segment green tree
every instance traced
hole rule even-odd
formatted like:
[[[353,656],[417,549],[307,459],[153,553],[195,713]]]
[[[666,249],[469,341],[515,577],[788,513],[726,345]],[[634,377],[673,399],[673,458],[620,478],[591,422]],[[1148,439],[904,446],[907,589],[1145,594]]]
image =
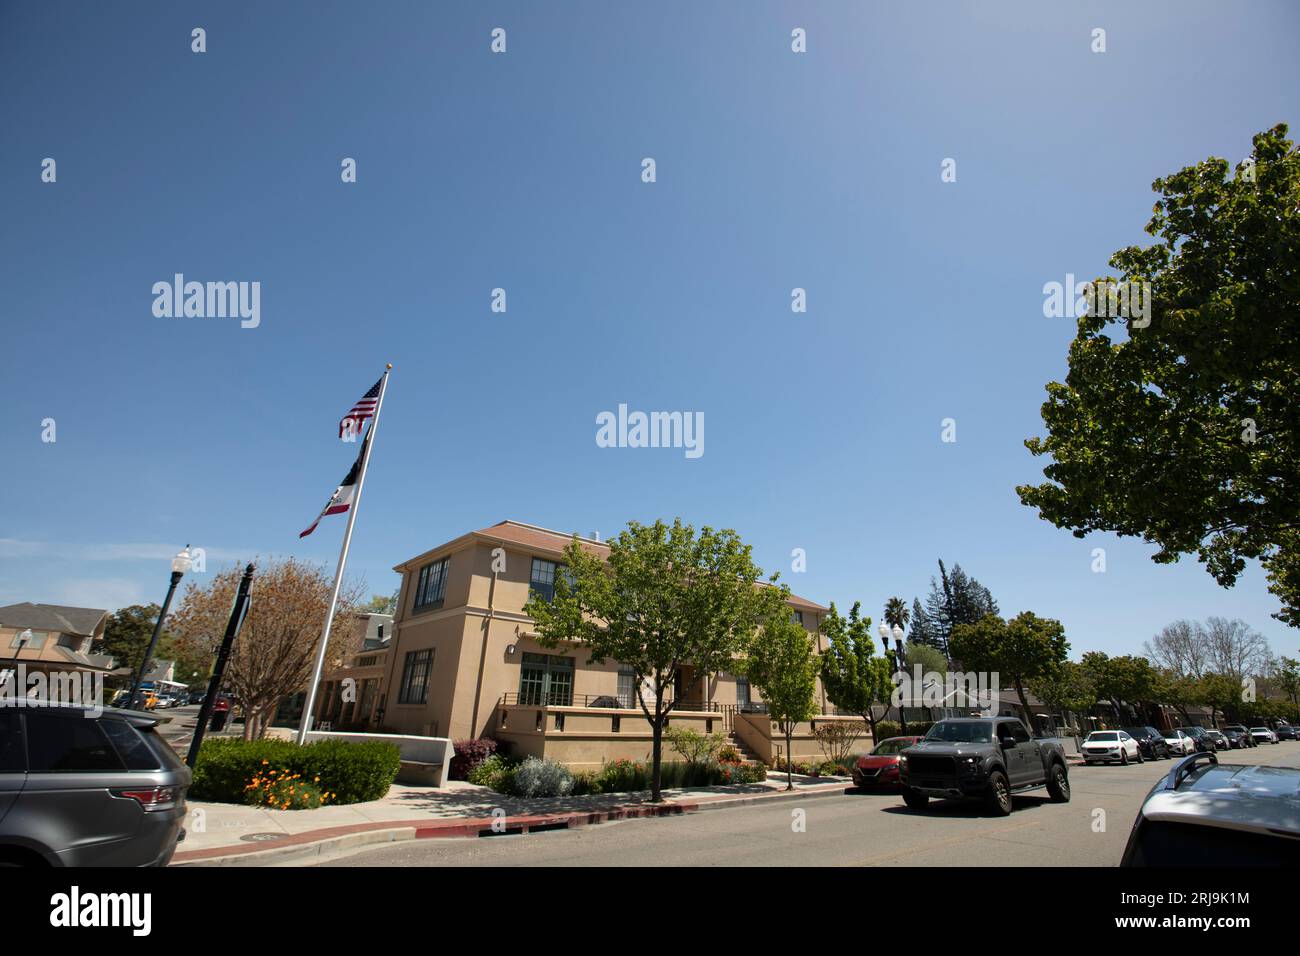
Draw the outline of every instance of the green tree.
[[[1300,707],[1300,661],[1283,656],[1277,664],[1274,676],[1281,691],[1288,696],[1293,707]]]
[[[370,613],[392,615],[396,613],[399,591],[389,595],[372,594],[370,600],[358,608],[359,613]]]
[[[860,617],[860,602],[854,602],[847,619],[840,615],[832,601],[828,615],[823,619],[821,631],[827,639],[827,646],[820,656],[822,685],[829,700],[840,708],[863,717],[871,729],[873,741],[879,742],[875,705],[887,706],[892,685],[888,660],[875,655],[873,639],[870,632],[871,617]]]
[[[1015,687],[1026,717],[1031,713],[1025,693],[1025,683],[1041,677],[1065,661],[1069,646],[1062,623],[1053,619],[1041,618],[1026,610],[1008,622],[993,614],[988,614],[975,624],[961,624],[954,628],[951,646],[952,657],[962,663],[964,669],[998,674],[1001,680],[1009,677]]]
[[[911,616],[911,613],[904,600],[900,597],[890,597],[886,604],[883,617],[884,621],[892,630],[895,626],[906,629]]]
[[[1053,711],[1070,712],[1085,718],[1099,696],[1088,671],[1081,663],[1065,660],[1027,682],[1029,689]],[[1087,727],[1079,727],[1080,730],[1086,731]]]
[[[1098,698],[1110,700],[1119,719],[1124,720],[1123,702],[1134,706],[1139,723],[1147,722],[1149,707],[1157,700],[1160,675],[1146,658],[1130,655],[1111,657],[1102,652],[1086,652],[1082,658],[1082,666],[1088,675]]]
[[[1217,714],[1221,712],[1226,715],[1239,713],[1242,699],[1242,687],[1240,681],[1229,674],[1211,673],[1200,678],[1197,694],[1200,703],[1211,708],[1211,722],[1217,726]]]
[[[761,586],[762,570],[752,562],[751,549],[732,530],[696,529],[677,520],[670,526],[659,520],[648,526],[634,522],[609,541],[609,556],[604,560],[584,547],[575,536],[564,552],[569,575],[557,575],[554,598],[549,602],[534,592],[524,609],[535,621],[541,645],[551,648],[574,642],[585,647],[593,664],[613,660],[631,668],[639,706],[652,729],[652,801],[660,802],[663,728],[675,702],[666,695],[680,670],[688,664],[704,675],[732,669],[759,625],[778,605],[789,621],[788,588]],[[643,685],[650,680],[654,699],[648,700]]]
[[[1095,530],[1140,537],[1157,547],[1153,560],[1165,564],[1194,553],[1221,586],[1233,586],[1250,558],[1260,560],[1282,608],[1274,617],[1300,627],[1300,281],[1300,155],[1280,125],[1255,136],[1251,159],[1233,170],[1226,160],[1213,157],[1154,182],[1159,198],[1145,231],[1159,239],[1153,246],[1123,248],[1109,259],[1125,283],[1150,284],[1149,311],[1111,317],[1094,308],[1078,320],[1064,383],[1051,382],[1041,412],[1048,436],[1024,442],[1034,455],[1051,457],[1043,484],[1018,486],[1019,499],[1046,520],[1081,537]],[[1121,325],[1127,328],[1122,342],[1111,338]]]
[[[913,614],[914,622],[911,640],[915,643],[923,643],[936,647],[947,657],[951,656],[949,645],[954,627],[963,624],[975,624],[988,614],[998,614],[999,609],[989,590],[972,577],[968,576],[958,564],[954,564],[951,571],[939,560],[939,579],[931,578],[931,588],[922,614]]]
[[[777,722],[786,739],[787,790],[793,789],[791,772],[793,731],[797,723],[811,719],[817,712],[815,697],[818,662],[809,633],[800,625],[792,621],[788,609],[782,606],[769,613],[761,630],[753,639],[743,665],[746,676],[761,692],[772,719]]]
[[[109,617],[98,650],[114,658],[116,668],[128,667],[134,672],[140,665],[150,640],[161,609],[157,604],[127,606],[120,609]],[[168,635],[164,630],[163,639]]]

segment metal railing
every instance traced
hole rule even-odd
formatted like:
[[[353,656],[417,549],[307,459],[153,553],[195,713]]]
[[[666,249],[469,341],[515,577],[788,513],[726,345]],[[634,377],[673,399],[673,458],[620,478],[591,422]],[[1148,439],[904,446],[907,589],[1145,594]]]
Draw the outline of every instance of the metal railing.
[[[499,706],[572,707],[583,707],[640,710],[640,706],[634,697],[622,695],[578,695],[553,691],[547,694],[509,692],[501,695]],[[733,715],[737,706],[710,701],[683,699],[673,702],[672,711],[706,712]],[[763,710],[755,710],[752,712],[766,712],[766,705],[754,705],[763,706]]]

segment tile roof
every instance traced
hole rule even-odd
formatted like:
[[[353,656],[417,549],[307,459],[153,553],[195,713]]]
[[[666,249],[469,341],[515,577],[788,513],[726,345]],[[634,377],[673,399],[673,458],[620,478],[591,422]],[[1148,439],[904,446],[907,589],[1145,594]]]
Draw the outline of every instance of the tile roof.
[[[92,635],[107,615],[108,610],[23,602],[16,604],[0,607],[0,626],[46,630],[82,636]]]

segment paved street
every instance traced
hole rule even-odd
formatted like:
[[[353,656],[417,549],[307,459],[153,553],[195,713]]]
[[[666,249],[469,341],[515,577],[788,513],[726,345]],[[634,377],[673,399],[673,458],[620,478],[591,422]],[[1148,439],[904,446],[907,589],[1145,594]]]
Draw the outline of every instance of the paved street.
[[[1174,762],[1164,760],[1129,766],[1073,767],[1070,776],[1073,794],[1070,804],[1054,805],[1037,792],[1016,798],[1016,812],[1005,818],[988,816],[975,805],[934,802],[925,813],[910,813],[897,796],[857,794],[786,801],[667,818],[628,821],[547,833],[486,838],[417,840],[358,852],[321,863],[325,866],[462,866],[549,865],[598,866],[638,865],[819,866],[930,865],[1111,866],[1118,863],[1139,804],[1156,779],[1168,773]],[[1300,742],[1284,743],[1218,754],[1224,763],[1260,763],[1300,767]],[[804,811],[805,832],[795,832],[796,811]]]

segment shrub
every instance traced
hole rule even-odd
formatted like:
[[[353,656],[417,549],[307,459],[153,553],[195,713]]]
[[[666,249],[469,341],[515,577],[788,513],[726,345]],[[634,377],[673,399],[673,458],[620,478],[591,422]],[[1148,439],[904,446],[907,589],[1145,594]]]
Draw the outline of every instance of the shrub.
[[[813,736],[826,759],[838,763],[847,758],[852,751],[855,743],[866,731],[866,725],[861,721],[832,721],[817,722],[813,732]]]
[[[885,739],[901,735],[901,730],[898,722],[890,720],[877,721],[877,727],[878,739],[874,742],[878,743]],[[907,720],[907,736],[922,736],[933,726],[934,721],[921,721]]]
[[[650,789],[650,772],[646,764],[626,759],[619,759],[606,764],[602,767],[597,777],[601,788],[600,792],[630,792]]]
[[[677,753],[689,764],[701,764],[713,761],[725,743],[725,737],[720,733],[703,735],[693,729],[670,726],[664,730],[664,737],[671,747]]]
[[[213,738],[205,741],[200,751],[189,794],[192,799],[242,804],[246,798],[246,788],[254,777],[272,768],[313,781],[319,777],[321,789],[333,794],[330,803],[349,804],[380,799],[387,793],[400,768],[400,750],[391,743],[376,741],[356,742],[326,739],[300,746],[289,740],[270,739],[247,741],[229,738]]]
[[[502,790],[502,782],[512,769],[510,762],[500,754],[492,754],[470,770],[467,775],[468,782],[480,786],[484,786],[498,791]]]
[[[451,780],[468,780],[470,771],[494,754],[497,748],[497,742],[490,738],[474,738],[454,742],[454,752],[449,771]]]
[[[719,751],[717,755],[717,760],[721,763],[739,763],[742,759],[740,752],[732,745],[728,744],[723,746]]]
[[[530,756],[514,769],[510,790],[513,795],[524,797],[543,797],[568,796],[573,792],[574,779],[570,771],[562,765],[551,761]]]
[[[333,795],[321,789],[319,777],[304,780],[300,774],[292,774],[286,770],[269,768],[257,772],[245,787],[244,801],[249,805],[284,810],[312,809],[324,805]]]

